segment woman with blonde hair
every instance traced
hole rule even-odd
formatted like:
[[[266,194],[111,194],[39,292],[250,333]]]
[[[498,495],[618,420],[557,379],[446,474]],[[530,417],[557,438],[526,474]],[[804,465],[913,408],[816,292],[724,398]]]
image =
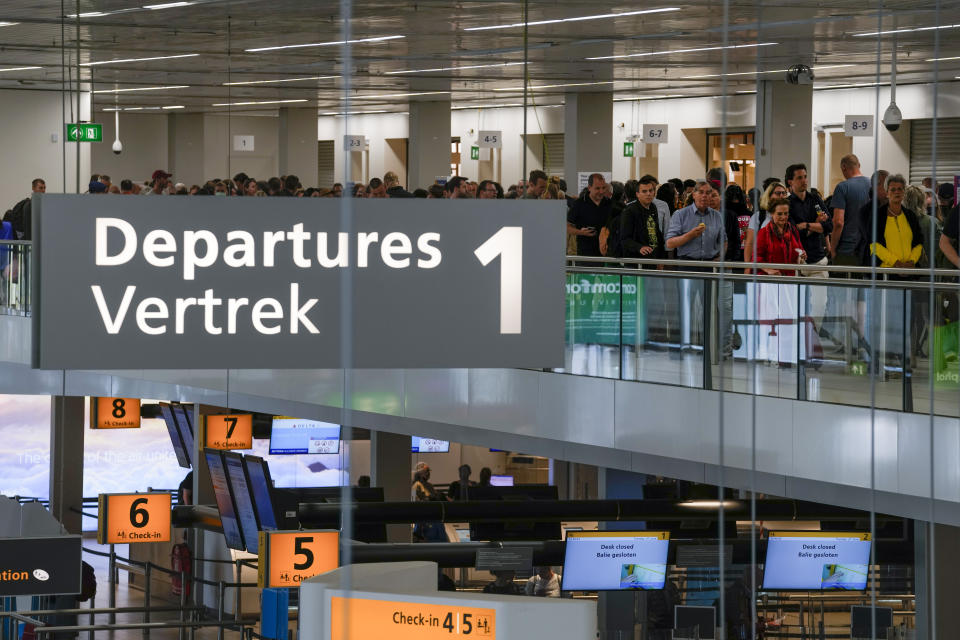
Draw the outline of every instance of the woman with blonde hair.
[[[744,254],[743,261],[748,262],[756,262],[756,239],[759,231],[770,223],[771,219],[768,215],[768,210],[771,200],[781,198],[785,199],[789,197],[789,191],[781,182],[775,181],[770,184],[760,197],[758,210],[753,213],[750,218],[744,241]]]

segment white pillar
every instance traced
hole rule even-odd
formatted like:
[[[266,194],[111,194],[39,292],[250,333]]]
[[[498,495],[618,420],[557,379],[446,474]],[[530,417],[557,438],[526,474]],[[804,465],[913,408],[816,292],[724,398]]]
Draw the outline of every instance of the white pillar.
[[[613,114],[613,94],[609,92],[604,93],[568,93],[565,98],[564,174],[568,185],[568,191],[573,194],[577,194],[577,173],[582,172],[612,172]]]
[[[796,163],[803,163],[810,167],[812,158],[811,141],[813,134],[812,110],[813,85],[789,85],[781,79],[758,81],[757,96],[755,149],[756,167],[755,178],[757,185],[771,175],[782,181],[787,166]]]
[[[433,184],[438,176],[450,176],[451,113],[449,100],[441,101],[420,102],[410,101],[409,109],[408,189],[426,188]]]

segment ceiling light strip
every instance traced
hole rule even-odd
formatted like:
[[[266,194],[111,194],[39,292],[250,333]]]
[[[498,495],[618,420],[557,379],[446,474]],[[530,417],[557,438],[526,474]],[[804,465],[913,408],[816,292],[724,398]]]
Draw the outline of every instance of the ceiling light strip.
[[[211,105],[215,107],[230,106],[239,106],[260,105],[273,104],[296,103],[308,102],[308,99],[285,99],[283,100],[248,101],[229,103],[215,103]]]
[[[312,81],[330,79],[336,79],[342,77],[339,75],[332,75],[330,76],[305,77],[281,79],[261,80],[230,82],[221,83],[224,86],[241,86],[248,85],[269,84],[295,82],[306,81]]]
[[[139,88],[127,88],[104,90],[98,90],[91,92],[95,94],[116,93],[136,92],[145,91],[173,90],[178,89],[189,88],[189,85],[171,85],[169,86],[141,87]]]
[[[570,83],[549,85],[531,86],[526,88],[530,90],[539,90],[546,89],[570,87],[586,86],[607,85],[614,84],[614,81],[602,81],[600,82]],[[524,87],[497,88],[492,90],[496,92],[513,91],[523,91]]]
[[[40,69],[44,68],[40,66],[26,66],[24,67],[20,67],[0,68],[0,72],[15,71],[33,70]]]
[[[948,29],[960,28],[960,24],[952,24],[948,25],[942,25],[900,29],[862,33],[851,35],[855,37],[882,36],[905,33],[933,31]]]
[[[512,62],[491,64],[471,65],[452,67],[421,69],[416,69],[397,71],[387,71],[384,75],[394,75],[420,73],[447,71],[455,71],[475,69],[488,68],[508,67],[527,64],[525,62]]]
[[[246,52],[259,52],[279,50],[328,46],[339,46],[349,44],[377,43],[397,39],[405,38],[407,36],[401,35],[392,35],[390,36],[385,36],[357,39],[353,39],[346,41],[336,41],[275,46],[245,49]]]
[[[602,19],[617,18],[639,15],[680,11],[680,7],[663,7],[665,8],[650,9],[616,13],[611,13],[591,15],[566,18],[523,22],[517,23],[465,28],[464,31],[478,31],[499,29],[516,28],[526,26],[535,26],[560,23],[585,21]]]
[[[188,54],[182,54],[162,56],[144,57],[140,58],[118,59],[80,63],[80,66],[93,66],[109,64],[140,62],[173,59],[195,57],[200,55],[197,53],[192,53]]]
[[[764,43],[757,43],[737,45],[719,46],[693,48],[636,53],[632,54],[622,54],[607,56],[589,57],[585,60],[602,60],[626,58],[644,57],[662,55],[673,55],[690,53],[714,51],[728,49],[735,49],[771,46],[779,44],[775,42],[768,42]]]

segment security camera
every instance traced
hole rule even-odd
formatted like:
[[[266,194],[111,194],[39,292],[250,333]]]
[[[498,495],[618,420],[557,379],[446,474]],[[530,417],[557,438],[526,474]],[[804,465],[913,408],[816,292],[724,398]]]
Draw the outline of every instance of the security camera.
[[[112,146],[112,149],[113,153],[118,155],[122,153],[123,148],[122,144],[119,140],[115,140]]]
[[[887,108],[882,118],[882,122],[888,131],[894,132],[900,128],[903,119],[901,111],[895,102],[891,102]]]
[[[813,85],[814,75],[813,71],[808,65],[798,64],[790,67],[787,72],[785,79],[787,84],[796,85]]]

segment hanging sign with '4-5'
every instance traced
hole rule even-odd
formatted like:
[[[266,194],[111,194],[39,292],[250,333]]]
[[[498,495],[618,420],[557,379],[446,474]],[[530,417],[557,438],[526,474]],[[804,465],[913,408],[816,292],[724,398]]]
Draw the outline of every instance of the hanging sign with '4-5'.
[[[102,142],[103,138],[102,133],[102,124],[96,123],[71,123],[66,125],[66,140],[69,142]]]
[[[340,200],[286,198],[124,199],[38,194],[33,197],[34,251],[39,267],[34,300],[34,363],[38,368],[79,369],[341,368],[562,367],[564,348],[564,202],[519,200],[507,207],[491,207],[477,199],[361,199],[348,201],[349,217],[343,218]]]
[[[479,131],[478,133],[477,146],[484,148],[501,148],[502,144],[502,131],[488,130],[490,131]]]

